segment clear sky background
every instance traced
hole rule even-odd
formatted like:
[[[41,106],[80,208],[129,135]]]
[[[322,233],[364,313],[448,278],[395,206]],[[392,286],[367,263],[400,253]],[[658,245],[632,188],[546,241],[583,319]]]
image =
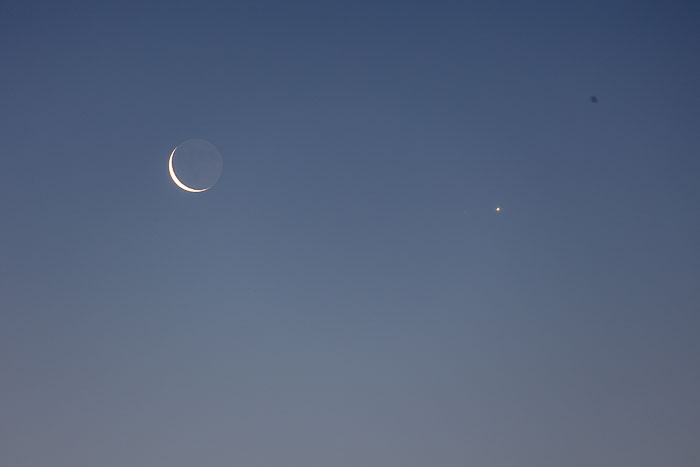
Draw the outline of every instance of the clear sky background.
[[[0,465],[10,467],[192,467],[388,467],[697,466],[700,458],[700,51],[698,2],[485,2],[33,2],[3,1],[0,8]],[[214,189],[194,196],[177,188],[168,177],[167,162],[173,147],[190,138],[204,138],[218,147],[224,158],[224,173]]]

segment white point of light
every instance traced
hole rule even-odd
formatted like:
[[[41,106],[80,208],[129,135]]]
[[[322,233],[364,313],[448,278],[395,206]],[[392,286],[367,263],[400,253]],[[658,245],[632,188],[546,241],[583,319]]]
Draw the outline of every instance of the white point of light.
[[[499,206],[500,207],[496,207],[495,210],[496,212],[500,212],[501,211],[501,207]]]
[[[172,152],[169,161],[169,172],[172,179],[175,184],[180,188],[186,191],[194,193],[198,193],[203,192],[208,190],[210,188],[198,189],[194,189],[187,186],[180,181],[176,175],[173,168],[173,159],[177,146]]]

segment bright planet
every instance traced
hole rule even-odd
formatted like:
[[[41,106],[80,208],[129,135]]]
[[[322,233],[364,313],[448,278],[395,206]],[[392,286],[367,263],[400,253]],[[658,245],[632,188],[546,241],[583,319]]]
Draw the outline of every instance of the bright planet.
[[[200,193],[208,190],[216,184],[221,175],[223,164],[223,159],[217,148],[208,141],[200,139],[192,139],[184,142],[174,148],[170,155],[168,166],[170,176],[176,186],[185,191],[192,193]]]

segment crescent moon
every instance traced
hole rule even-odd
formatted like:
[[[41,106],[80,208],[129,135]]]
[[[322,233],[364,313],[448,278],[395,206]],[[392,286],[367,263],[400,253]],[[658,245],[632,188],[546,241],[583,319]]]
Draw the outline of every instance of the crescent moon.
[[[174,171],[173,166],[173,159],[177,146],[172,152],[169,161],[169,172],[172,179],[175,184],[180,188],[188,192],[197,193],[203,192],[208,190],[210,188],[198,189],[194,189],[187,186],[179,180]]]

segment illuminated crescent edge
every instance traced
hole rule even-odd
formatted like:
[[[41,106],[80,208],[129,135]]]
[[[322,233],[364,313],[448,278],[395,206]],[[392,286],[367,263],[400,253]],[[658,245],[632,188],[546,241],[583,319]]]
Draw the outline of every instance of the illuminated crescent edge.
[[[172,179],[175,184],[180,188],[186,191],[194,193],[198,193],[203,192],[210,188],[200,189],[194,189],[187,186],[180,181],[176,175],[173,168],[173,159],[177,146],[172,152],[169,161],[169,172]]]

